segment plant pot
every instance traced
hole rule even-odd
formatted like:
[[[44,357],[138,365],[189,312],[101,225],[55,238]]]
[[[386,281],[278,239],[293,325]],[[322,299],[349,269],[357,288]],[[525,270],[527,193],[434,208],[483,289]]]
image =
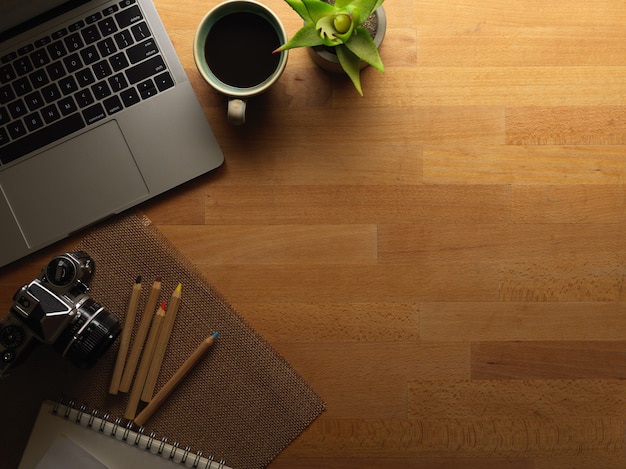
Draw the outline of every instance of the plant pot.
[[[330,72],[343,74],[344,72],[335,53],[334,48],[325,46],[316,46],[307,48],[312,59],[318,66],[325,70]],[[378,49],[383,41],[386,31],[387,22],[384,7],[380,5],[371,16],[372,22],[372,29],[370,32]],[[370,65],[362,60],[359,67],[362,69]]]

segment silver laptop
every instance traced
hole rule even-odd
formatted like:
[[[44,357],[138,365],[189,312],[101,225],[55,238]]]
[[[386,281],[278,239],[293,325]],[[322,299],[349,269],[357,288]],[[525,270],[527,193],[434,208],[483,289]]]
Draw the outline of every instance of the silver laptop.
[[[110,215],[115,214],[220,166],[223,161],[223,155],[154,7],[151,0],[0,0],[0,267],[67,236]]]

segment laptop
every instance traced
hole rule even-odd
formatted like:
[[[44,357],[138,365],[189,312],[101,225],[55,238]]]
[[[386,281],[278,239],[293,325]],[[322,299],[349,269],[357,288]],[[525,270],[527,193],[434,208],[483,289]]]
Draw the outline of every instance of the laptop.
[[[155,9],[150,0],[0,0],[0,268],[98,221],[127,209],[220,166],[224,160],[222,152]]]

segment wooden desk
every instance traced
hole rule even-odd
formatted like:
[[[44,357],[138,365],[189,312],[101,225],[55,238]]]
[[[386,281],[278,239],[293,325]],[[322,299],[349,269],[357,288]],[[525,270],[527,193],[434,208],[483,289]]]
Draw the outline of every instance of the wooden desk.
[[[626,11],[621,0],[540,2],[531,0],[387,0],[388,32],[381,50],[387,73],[363,72],[364,98],[358,96],[349,82],[316,69],[304,50],[291,51],[286,73],[270,92],[248,104],[251,112],[246,128],[234,128],[225,121],[226,102],[204,84],[195,70],[191,50],[194,28],[216,0],[156,0],[159,10],[227,157],[224,167],[142,207],[151,219],[328,402],[326,412],[272,463],[271,468],[518,468],[625,467],[626,351],[625,263],[626,259]],[[64,243],[0,271],[1,307],[6,312],[14,289],[34,275],[50,255],[65,247]],[[280,15],[290,36],[299,28],[300,20],[282,0],[263,0]]]

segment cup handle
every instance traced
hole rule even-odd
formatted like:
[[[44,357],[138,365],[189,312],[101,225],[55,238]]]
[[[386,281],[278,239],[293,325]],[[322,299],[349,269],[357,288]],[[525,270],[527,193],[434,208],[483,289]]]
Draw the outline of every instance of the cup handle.
[[[238,99],[234,98],[229,100],[228,105],[228,121],[234,125],[241,125],[245,123],[246,100]]]

